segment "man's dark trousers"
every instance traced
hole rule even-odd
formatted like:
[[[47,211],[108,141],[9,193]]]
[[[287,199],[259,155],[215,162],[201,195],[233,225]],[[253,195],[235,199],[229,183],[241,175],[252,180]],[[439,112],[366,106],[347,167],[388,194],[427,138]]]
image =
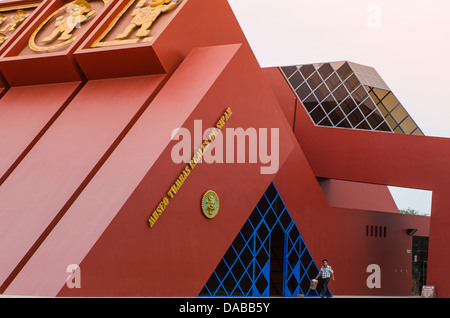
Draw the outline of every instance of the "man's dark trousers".
[[[330,278],[322,278],[322,287],[323,287],[321,292],[320,295],[321,297],[325,297],[327,293],[328,287],[328,285]]]

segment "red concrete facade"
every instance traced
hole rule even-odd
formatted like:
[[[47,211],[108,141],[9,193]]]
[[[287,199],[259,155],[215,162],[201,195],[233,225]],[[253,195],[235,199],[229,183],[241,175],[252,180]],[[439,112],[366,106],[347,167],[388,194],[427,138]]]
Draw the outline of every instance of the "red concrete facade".
[[[0,101],[0,229],[0,292],[11,295],[68,296],[197,296],[271,182],[275,184],[314,259],[328,258],[336,273],[336,282],[329,284],[333,295],[410,295],[411,288],[411,237],[405,233],[408,228],[418,228],[416,235],[430,237],[428,284],[436,285],[439,297],[450,297],[449,277],[441,277],[442,261],[449,257],[445,247],[450,219],[446,209],[448,205],[450,145],[449,139],[316,127],[276,67],[261,70],[227,1],[184,0],[155,23],[151,39],[140,43],[91,47],[126,9],[129,2],[113,1],[95,4],[98,11],[92,20],[74,33],[78,37],[66,46],[53,52],[34,52],[28,46],[28,39],[50,14],[68,2],[53,0],[43,2],[0,51],[0,71],[6,80]],[[262,163],[198,163],[152,228],[147,220],[187,164],[172,161],[172,150],[177,141],[171,137],[173,130],[182,127],[194,133],[194,120],[202,120],[203,129],[214,126],[228,106],[232,113],[224,128],[277,128],[279,132],[279,168],[277,174],[261,174]],[[433,190],[432,218],[399,214],[386,185]],[[213,219],[204,218],[200,209],[201,196],[211,188],[220,195],[220,213]],[[381,288],[369,288],[366,283],[370,263],[381,267]],[[70,288],[67,284],[69,264],[78,264],[81,271],[81,288]],[[366,229],[371,226],[386,228],[386,237],[367,236]],[[200,147],[202,139],[191,141],[192,151]]]

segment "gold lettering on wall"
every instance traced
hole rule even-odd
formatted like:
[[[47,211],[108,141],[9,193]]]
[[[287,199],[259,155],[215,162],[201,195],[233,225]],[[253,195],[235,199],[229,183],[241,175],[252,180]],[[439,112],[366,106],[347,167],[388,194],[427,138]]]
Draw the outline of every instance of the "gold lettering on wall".
[[[228,107],[220,118],[216,125],[208,136],[208,139],[204,140],[201,146],[194,154],[192,158],[169,189],[166,196],[165,195],[156,208],[152,213],[148,220],[150,227],[153,227],[156,222],[160,216],[169,204],[171,199],[173,199],[193,170],[202,157],[204,153],[217,135],[219,130],[223,128],[226,122],[232,114],[230,107]]]

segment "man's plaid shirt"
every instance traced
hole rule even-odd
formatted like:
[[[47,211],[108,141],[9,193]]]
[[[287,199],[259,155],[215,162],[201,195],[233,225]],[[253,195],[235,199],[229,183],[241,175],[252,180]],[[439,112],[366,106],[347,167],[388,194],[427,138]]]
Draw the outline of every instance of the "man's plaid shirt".
[[[331,267],[332,266],[327,265],[326,267],[322,266],[320,270],[320,274],[322,278],[330,278],[330,275],[335,272],[333,270]]]

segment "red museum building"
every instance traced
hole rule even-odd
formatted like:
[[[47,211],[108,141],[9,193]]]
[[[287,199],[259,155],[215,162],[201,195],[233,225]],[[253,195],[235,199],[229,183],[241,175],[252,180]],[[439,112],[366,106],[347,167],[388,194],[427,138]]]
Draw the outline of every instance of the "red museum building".
[[[329,260],[337,279],[328,286],[332,295],[410,295],[425,284],[435,286],[438,297],[450,297],[450,273],[445,270],[450,256],[445,246],[450,237],[450,140],[425,136],[374,68],[346,61],[261,69],[227,1],[175,0],[52,0],[0,2],[0,71],[1,75],[0,122],[0,292],[5,295],[58,296],[318,296],[319,290],[309,290],[310,280],[316,276],[323,257]],[[387,185],[433,191],[431,217],[400,214]],[[182,153],[186,161],[174,160],[174,149],[179,149],[181,141],[191,150]],[[216,127],[207,135],[197,129],[200,120],[203,128]],[[194,139],[181,138],[176,132],[191,132]],[[220,149],[225,160],[207,161],[207,156],[219,159]],[[262,173],[270,164],[274,171]],[[229,135],[230,130],[244,135]]]

